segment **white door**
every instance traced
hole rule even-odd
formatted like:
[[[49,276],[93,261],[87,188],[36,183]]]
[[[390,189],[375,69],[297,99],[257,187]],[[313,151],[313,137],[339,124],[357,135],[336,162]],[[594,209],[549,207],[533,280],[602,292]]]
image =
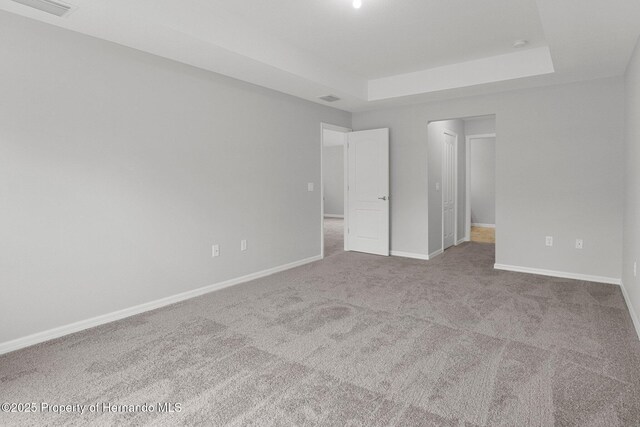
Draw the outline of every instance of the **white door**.
[[[348,133],[347,152],[347,189],[346,206],[348,214],[347,219],[347,236],[345,249],[349,250],[389,256],[389,130],[385,128],[372,130],[354,132]]]
[[[443,154],[442,177],[442,194],[443,216],[443,250],[454,245],[455,241],[456,209],[456,150],[456,142],[457,136],[446,131],[443,136]]]

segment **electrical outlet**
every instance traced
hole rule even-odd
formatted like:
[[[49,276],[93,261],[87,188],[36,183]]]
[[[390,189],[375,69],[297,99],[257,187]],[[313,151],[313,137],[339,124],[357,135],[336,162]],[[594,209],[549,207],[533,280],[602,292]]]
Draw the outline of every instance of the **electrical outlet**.
[[[241,244],[240,247],[241,251],[246,251],[247,249],[247,240],[241,240]]]
[[[583,240],[581,239],[576,239],[575,246],[576,249],[583,249]]]
[[[308,190],[309,192],[313,192],[314,190],[314,183],[310,182],[309,184],[308,182]]]
[[[545,244],[549,247],[553,246],[553,237],[551,236],[546,236]]]
[[[213,246],[212,244],[212,257],[219,257],[220,255],[220,249],[218,244],[214,244]]]

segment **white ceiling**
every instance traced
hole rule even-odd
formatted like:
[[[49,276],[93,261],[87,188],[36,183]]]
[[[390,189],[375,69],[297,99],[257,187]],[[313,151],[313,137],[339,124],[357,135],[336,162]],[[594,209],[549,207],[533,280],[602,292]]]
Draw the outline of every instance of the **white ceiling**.
[[[636,0],[457,0],[364,0],[361,10],[353,9],[349,0],[69,0],[77,9],[67,17],[59,18],[8,0],[0,0],[1,9],[206,69],[324,104],[317,97],[333,93],[343,99],[327,105],[351,111],[520,88],[569,82],[622,74],[640,32],[640,1]],[[516,39],[527,39],[531,43],[518,51],[511,46]]]
[[[370,79],[417,71],[438,66],[512,52],[513,40],[525,38],[535,47],[546,45],[541,24],[537,14],[536,0],[445,0],[365,0],[361,10],[354,10],[350,0],[312,0],[244,1],[212,0],[211,4],[232,14],[250,25],[276,37],[283,41],[357,77]],[[488,10],[497,11],[487,15]]]

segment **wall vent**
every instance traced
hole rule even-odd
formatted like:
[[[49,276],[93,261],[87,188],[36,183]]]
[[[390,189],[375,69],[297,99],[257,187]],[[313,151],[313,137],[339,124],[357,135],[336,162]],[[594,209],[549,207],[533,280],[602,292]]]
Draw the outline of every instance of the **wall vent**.
[[[334,95],[325,95],[327,96],[322,96],[318,98],[322,100],[323,100],[327,102],[334,102],[340,100],[340,98]]]
[[[49,0],[12,0],[15,2],[37,9],[42,11],[48,13],[61,17],[69,13],[75,7],[55,1]]]

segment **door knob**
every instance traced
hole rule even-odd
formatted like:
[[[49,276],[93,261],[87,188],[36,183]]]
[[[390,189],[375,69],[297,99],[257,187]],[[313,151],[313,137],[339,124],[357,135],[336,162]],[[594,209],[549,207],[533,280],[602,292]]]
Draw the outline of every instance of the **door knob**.
[[[385,200],[387,200],[387,196],[381,196],[383,197],[378,197],[378,199],[383,200],[387,201]]]

